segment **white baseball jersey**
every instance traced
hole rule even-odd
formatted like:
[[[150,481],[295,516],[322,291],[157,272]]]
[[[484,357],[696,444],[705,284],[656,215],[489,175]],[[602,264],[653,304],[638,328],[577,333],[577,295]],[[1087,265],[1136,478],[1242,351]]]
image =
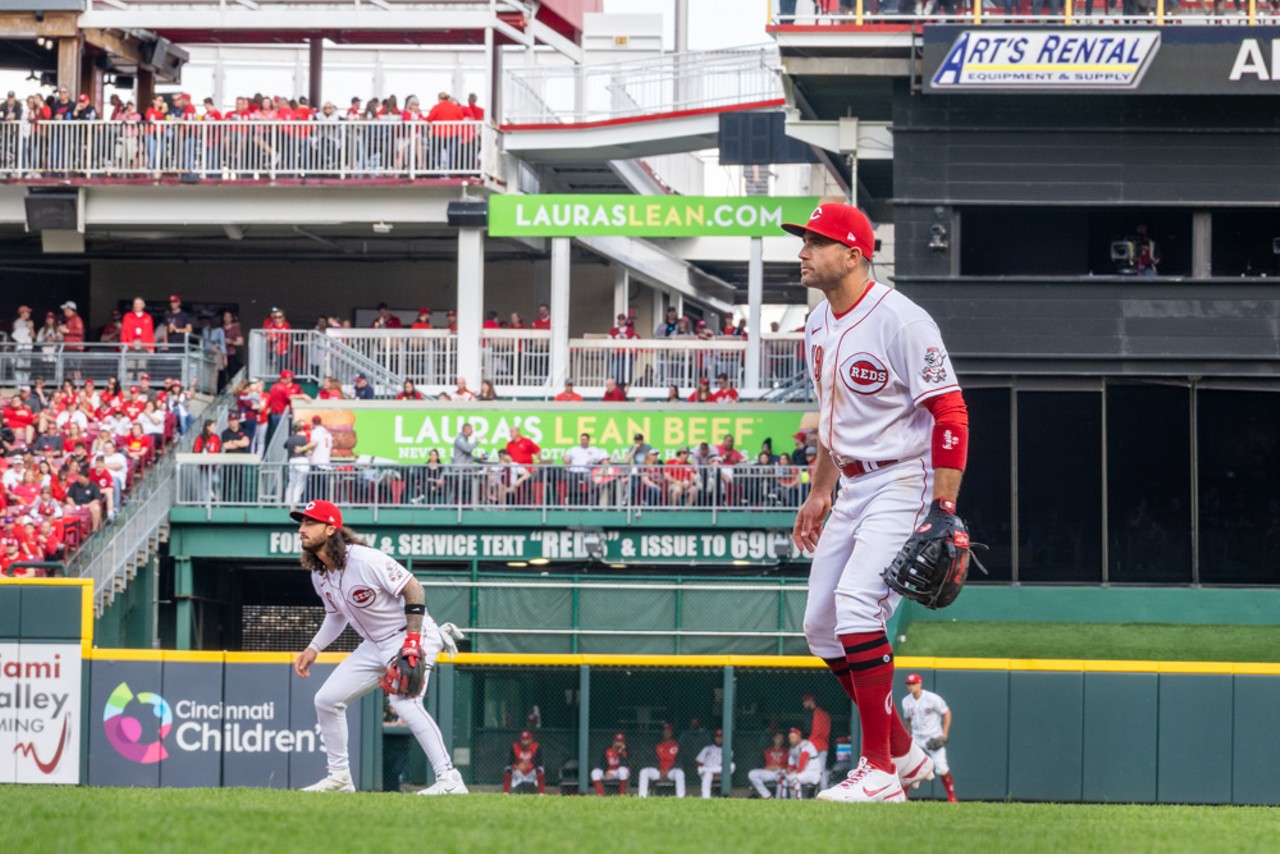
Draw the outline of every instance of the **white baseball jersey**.
[[[815,762],[818,756],[818,752],[812,743],[807,739],[803,739],[790,748],[789,755],[788,769],[792,771],[799,771],[807,768]],[[802,767],[802,757],[807,757],[803,761]]]
[[[315,446],[311,452],[310,462],[314,465],[330,465],[334,441],[331,433],[321,425],[315,425],[312,430],[311,437],[311,443]]]
[[[311,572],[313,586],[325,605],[326,614],[340,613],[360,636],[376,644],[395,636],[405,629],[406,621],[401,593],[411,578],[411,574],[395,560],[375,549],[360,545],[349,545],[346,568],[341,571]],[[428,615],[424,614],[424,625],[432,625]]]
[[[805,344],[809,370],[820,405],[819,440],[841,466],[854,461],[869,462],[926,458],[930,454],[933,416],[919,405],[932,397],[959,390],[937,326],[926,312],[900,293],[874,281],[858,303],[838,317],[825,299],[812,310],[805,328]]]
[[[919,740],[926,740],[943,735],[943,716],[950,711],[946,703],[939,695],[923,689],[918,699],[909,693],[902,701],[902,711],[911,721],[913,737]]]
[[[718,772],[722,767],[723,763],[723,751],[722,746],[712,743],[703,747],[696,757],[696,761],[703,769],[713,769]]]

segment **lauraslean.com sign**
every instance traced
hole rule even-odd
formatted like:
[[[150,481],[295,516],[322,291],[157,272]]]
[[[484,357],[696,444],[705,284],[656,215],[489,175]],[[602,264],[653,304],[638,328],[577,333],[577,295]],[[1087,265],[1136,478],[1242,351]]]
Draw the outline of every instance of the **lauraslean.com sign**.
[[[1160,47],[1161,37],[1159,31],[1129,31],[1117,32],[1071,29],[1022,31],[1010,30],[961,30],[929,83],[932,90],[1033,88],[1040,89],[1136,89]]]

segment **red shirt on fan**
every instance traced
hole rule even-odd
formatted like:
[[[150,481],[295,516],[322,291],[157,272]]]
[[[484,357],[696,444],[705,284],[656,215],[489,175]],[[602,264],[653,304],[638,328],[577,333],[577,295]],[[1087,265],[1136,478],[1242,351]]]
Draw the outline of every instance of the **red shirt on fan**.
[[[138,417],[145,409],[145,401],[141,400],[131,400],[126,402],[121,406],[122,411],[130,421],[136,421]]]
[[[34,416],[30,408],[24,405],[17,406],[19,407],[6,406],[3,411],[3,419],[5,424],[15,430],[23,429],[32,425],[34,421]]]
[[[104,491],[114,488],[114,478],[111,472],[104,467],[100,469],[96,468],[90,470],[89,476],[90,480],[98,485]]]
[[[207,453],[211,454],[220,453],[221,449],[221,441],[219,436],[215,435],[207,437],[200,435],[195,441],[193,448],[193,453]]]
[[[719,403],[735,403],[739,401],[739,396],[737,390],[731,387],[727,387],[723,389],[717,389],[711,393],[711,398],[712,402]]]
[[[282,415],[291,407],[291,396],[304,394],[302,388],[296,383],[279,380],[270,387],[268,398],[268,411],[274,415]]]
[[[522,465],[531,465],[536,457],[541,453],[541,447],[527,437],[522,436],[517,439],[507,442],[506,449],[511,457],[513,462]]]
[[[126,348],[134,344],[150,350],[154,350],[155,339],[154,334],[154,321],[148,313],[131,311],[122,318],[120,338],[121,342]]]

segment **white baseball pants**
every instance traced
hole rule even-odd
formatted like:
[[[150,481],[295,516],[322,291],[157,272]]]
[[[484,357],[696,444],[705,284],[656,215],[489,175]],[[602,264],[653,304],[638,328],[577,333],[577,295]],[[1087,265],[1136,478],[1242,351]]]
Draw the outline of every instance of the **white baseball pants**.
[[[380,644],[365,640],[336,668],[315,695],[315,705],[330,772],[349,770],[346,709],[350,704],[377,687],[390,662],[403,646],[404,634],[400,633]],[[453,768],[439,728],[423,706],[423,694],[413,698],[392,696],[390,702],[397,715],[406,723],[420,744],[438,779]],[[435,623],[431,621],[423,625],[421,634],[424,659],[427,663],[428,677],[444,644]],[[424,683],[424,694],[429,678]]]
[[[770,782],[774,783],[781,787],[781,782],[786,773],[778,770],[769,770],[762,768],[758,768],[748,771],[748,779],[761,799],[768,799],[774,797],[767,787]]]
[[[826,523],[812,561],[804,625],[805,636],[813,654],[824,659],[843,658],[844,654],[838,635],[882,631],[900,601],[900,595],[888,589],[880,576],[926,514],[932,498],[933,473],[924,459],[905,461],[852,478],[843,478],[834,508]]]
[[[656,782],[662,779],[660,770],[655,767],[649,767],[639,770],[639,787],[638,794],[640,798],[648,797],[648,790],[651,782]],[[686,784],[684,771],[679,768],[673,768],[668,773],[668,779],[674,782],[676,798],[684,798],[686,794]]]
[[[701,778],[701,798],[708,799],[712,797],[712,789],[714,778],[720,774],[721,768],[717,766],[714,768],[701,768],[698,773]],[[736,765],[731,764],[731,772],[736,769]]]

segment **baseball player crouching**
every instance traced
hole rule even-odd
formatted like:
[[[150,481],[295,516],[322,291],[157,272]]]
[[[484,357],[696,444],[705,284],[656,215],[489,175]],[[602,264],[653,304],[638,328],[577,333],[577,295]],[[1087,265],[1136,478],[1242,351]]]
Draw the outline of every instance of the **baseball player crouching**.
[[[805,351],[820,410],[818,437],[820,448],[808,498],[798,513],[792,534],[797,547],[813,553],[804,629],[812,653],[822,658],[858,709],[862,732],[861,759],[846,780],[819,793],[818,799],[845,802],[905,802],[904,787],[932,776],[932,762],[908,734],[896,712],[891,691],[895,664],[885,627],[901,599],[901,590],[890,587],[884,575],[899,554],[941,534],[948,539],[939,553],[959,553],[970,544],[954,510],[967,457],[968,413],[938,328],[928,313],[897,291],[874,280],[870,274],[876,239],[870,221],[858,208],[843,204],[822,204],[805,223],[787,223],[783,229],[804,239],[799,255],[801,285],[821,291],[825,298],[812,310],[805,327]],[[831,496],[838,481],[841,489],[833,507]]]
[[[952,713],[946,702],[940,695],[923,689],[922,680],[920,674],[912,673],[907,676],[905,681],[911,694],[902,700],[903,716],[910,721],[913,740],[932,759],[935,772],[944,785],[948,802],[957,802],[953,780],[950,772],[946,749],[952,722]]]
[[[346,707],[381,684],[390,696],[390,704],[418,740],[434,770],[436,782],[418,795],[467,794],[467,789],[458,770],[452,764],[440,731],[422,703],[429,675],[439,651],[447,649],[452,658],[463,635],[451,622],[437,626],[426,612],[423,587],[403,566],[378,550],[363,545],[353,531],[344,527],[340,509],[330,502],[317,500],[289,514],[298,523],[302,547],[301,564],[311,572],[312,584],[325,606],[325,619],[309,646],[295,658],[294,669],[299,677],[307,678],[314,659],[349,625],[364,639],[354,652],[340,663],[314,696],[317,716],[327,755],[327,777],[303,791],[355,791],[348,761]]]

